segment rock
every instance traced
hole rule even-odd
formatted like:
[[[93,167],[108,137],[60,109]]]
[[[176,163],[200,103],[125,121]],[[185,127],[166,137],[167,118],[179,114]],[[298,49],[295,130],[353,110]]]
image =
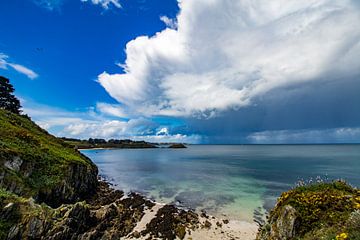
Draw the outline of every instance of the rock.
[[[209,227],[210,229],[212,225],[207,219],[204,223],[204,227],[209,229]]]
[[[8,240],[10,240],[21,239],[20,232],[20,226],[14,225],[16,226],[12,226],[9,231],[7,237]]]
[[[181,239],[185,239],[184,238],[186,234],[186,230],[184,226],[183,225],[179,225],[176,229],[175,232],[176,230],[176,236]]]
[[[20,157],[16,156],[13,156],[11,160],[5,162],[4,165],[7,168],[17,172],[19,171],[21,166],[23,162]]]
[[[276,222],[276,230],[272,231],[273,234],[271,236],[278,239],[284,240],[293,238],[295,235],[295,231],[294,227],[297,216],[296,211],[292,206],[288,205],[287,205],[285,206],[284,206],[280,213],[280,215]]]
[[[227,219],[223,219],[223,223],[226,224],[230,223],[229,222],[229,220]]]
[[[36,202],[44,202],[50,206],[56,208],[62,204],[73,203],[77,201],[85,199],[89,196],[92,196],[95,192],[97,188],[98,183],[97,179],[97,175],[98,171],[96,165],[90,165],[71,163],[65,172],[67,173],[61,183],[51,189],[41,189],[36,197]]]
[[[203,218],[209,218],[209,216],[207,215],[205,210],[201,210],[201,212],[200,216]]]
[[[110,188],[109,183],[103,181],[99,181],[95,194],[94,194],[85,200],[90,204],[88,205],[97,206],[102,206],[107,205],[121,199],[124,195],[124,192]]]
[[[115,203],[111,203],[111,204],[101,207],[100,209],[96,211],[95,215],[98,220],[101,221],[102,221],[115,216],[118,214],[117,207]]]
[[[35,217],[34,217],[30,219],[28,223],[28,234],[27,238],[30,239],[40,239],[44,232],[44,225],[43,221]]]
[[[359,229],[360,229],[360,209],[353,211],[350,215],[346,223],[346,225],[348,228]]]
[[[136,238],[140,238],[141,236],[141,235],[138,231],[134,231],[132,234],[133,237]]]
[[[172,205],[166,205],[160,209],[159,209],[155,217],[146,225],[146,229],[140,233],[144,236],[148,234],[155,238],[170,239],[174,239],[177,237],[183,239],[186,233],[187,228],[191,229],[194,225],[195,226],[199,224],[198,216],[195,212],[189,211],[181,210]]]

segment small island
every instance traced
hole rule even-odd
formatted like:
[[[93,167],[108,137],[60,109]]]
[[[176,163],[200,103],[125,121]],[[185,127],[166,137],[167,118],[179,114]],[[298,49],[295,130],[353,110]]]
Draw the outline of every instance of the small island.
[[[178,149],[187,148],[183,143],[173,143],[175,144],[171,144],[168,148]]]

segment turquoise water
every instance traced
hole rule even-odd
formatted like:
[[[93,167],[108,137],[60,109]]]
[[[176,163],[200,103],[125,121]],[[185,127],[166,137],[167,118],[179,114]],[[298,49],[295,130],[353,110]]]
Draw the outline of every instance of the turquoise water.
[[[211,214],[218,215],[225,215],[232,219],[251,221],[255,208],[268,209],[272,207],[280,193],[291,188],[301,179],[314,179],[318,176],[330,179],[345,179],[355,186],[360,187],[360,145],[192,145],[185,149],[128,149],[106,150],[83,150],[82,152],[93,160],[99,168],[100,174],[114,183],[116,187],[127,192],[132,191],[139,192],[159,202],[172,203],[198,210],[204,209]]]

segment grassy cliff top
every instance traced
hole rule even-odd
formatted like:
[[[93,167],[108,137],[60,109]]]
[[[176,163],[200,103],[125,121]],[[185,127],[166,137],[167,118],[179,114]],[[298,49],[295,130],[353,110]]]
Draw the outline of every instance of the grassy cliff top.
[[[86,164],[90,164],[91,162],[72,147],[72,146],[65,143],[61,140],[51,135],[31,121],[28,117],[17,115],[5,110],[0,109],[0,153],[9,153],[24,156],[30,155],[33,157],[49,158],[51,162],[56,161],[56,163],[78,162]]]
[[[64,180],[70,165],[78,165],[93,169],[96,167],[90,160],[65,142],[51,135],[37,125],[27,117],[14,114],[8,111],[0,109],[0,172],[3,176],[0,182],[1,187],[4,187],[18,194],[29,196],[34,196],[39,189],[50,189]]]

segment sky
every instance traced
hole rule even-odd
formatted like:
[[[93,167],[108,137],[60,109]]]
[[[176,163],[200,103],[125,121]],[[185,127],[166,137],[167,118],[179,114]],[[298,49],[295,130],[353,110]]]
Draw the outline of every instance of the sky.
[[[23,111],[42,127],[54,135],[78,138],[127,138],[157,142],[176,142],[222,144],[335,143],[360,143],[360,3],[355,0],[272,0],[29,0],[5,0],[0,2],[0,13],[3,19],[0,29],[0,74],[10,79],[23,106]]]

